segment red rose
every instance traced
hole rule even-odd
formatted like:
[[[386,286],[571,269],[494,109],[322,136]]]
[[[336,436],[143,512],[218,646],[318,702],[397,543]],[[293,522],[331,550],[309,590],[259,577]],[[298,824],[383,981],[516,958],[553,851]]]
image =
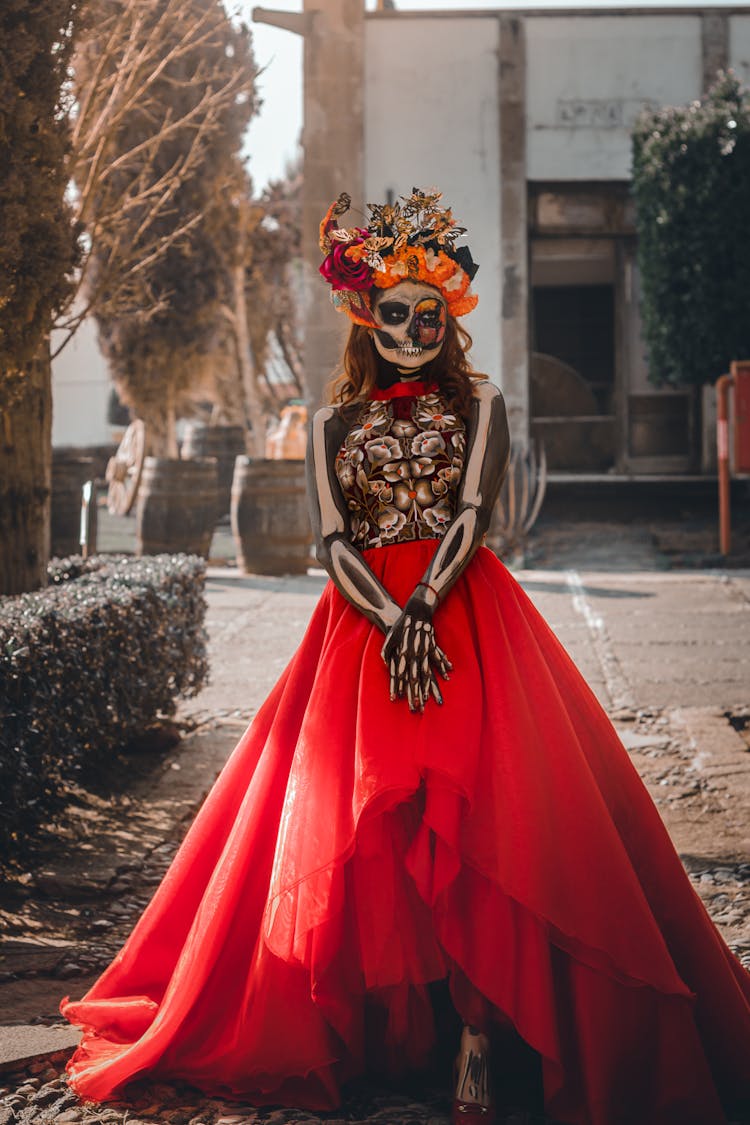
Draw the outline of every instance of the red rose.
[[[359,291],[370,288],[372,271],[369,265],[363,260],[356,262],[346,256],[346,251],[349,247],[360,244],[361,240],[345,243],[336,243],[319,268],[319,272],[331,285],[334,290],[341,289]]]

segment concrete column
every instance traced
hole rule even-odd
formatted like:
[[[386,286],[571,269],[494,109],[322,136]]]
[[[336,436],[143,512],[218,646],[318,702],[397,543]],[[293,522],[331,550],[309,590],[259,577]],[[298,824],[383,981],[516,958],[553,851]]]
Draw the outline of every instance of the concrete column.
[[[529,353],[528,264],[525,85],[526,81],[525,24],[522,15],[500,15],[499,79],[500,165],[500,216],[502,287],[501,318],[501,384],[508,410],[512,442],[516,447],[527,448],[529,441]]]
[[[715,82],[717,71],[727,69],[729,64],[729,36],[728,15],[726,11],[713,11],[705,10],[702,14],[702,62],[703,66],[702,87],[704,92]]]
[[[305,0],[304,13],[309,19],[304,48],[304,125],[303,129],[304,171],[302,233],[305,303],[304,358],[309,407],[316,408],[322,400],[324,388],[339,360],[350,323],[344,315],[335,313],[330,301],[330,289],[317,272],[322,257],[318,244],[319,223],[330,203],[344,190],[351,195],[355,209],[363,206],[364,126],[363,81],[364,58],[364,0]],[[355,222],[354,216],[343,218],[346,224]]]

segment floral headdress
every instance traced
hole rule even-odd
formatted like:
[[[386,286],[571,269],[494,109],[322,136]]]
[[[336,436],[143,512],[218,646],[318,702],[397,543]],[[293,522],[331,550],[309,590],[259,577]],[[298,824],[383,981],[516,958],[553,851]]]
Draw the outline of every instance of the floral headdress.
[[[326,255],[319,271],[332,287],[332,300],[338,311],[345,311],[353,322],[370,327],[375,324],[370,301],[370,291],[373,286],[386,289],[406,280],[422,281],[441,291],[451,315],[460,316],[473,310],[479,298],[471,292],[470,284],[478,268],[467,246],[455,247],[455,241],[466,231],[453,220],[452,210],[438,206],[443,194],[433,189],[424,191],[414,188],[411,195],[392,204],[368,205],[370,216],[368,227],[339,228],[337,218],[347,212],[351,205],[350,196],[343,192],[328,210],[320,226],[320,248]]]

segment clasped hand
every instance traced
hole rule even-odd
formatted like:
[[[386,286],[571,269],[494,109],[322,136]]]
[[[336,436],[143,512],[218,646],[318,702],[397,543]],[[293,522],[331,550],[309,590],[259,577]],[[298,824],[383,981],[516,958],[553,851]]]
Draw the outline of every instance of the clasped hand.
[[[443,701],[437,679],[438,672],[446,681],[453,666],[437,643],[432,622],[432,610],[417,598],[412,597],[407,603],[401,615],[389,631],[382,649],[382,656],[390,672],[390,700],[406,697],[411,711],[422,711],[430,696],[440,705]]]

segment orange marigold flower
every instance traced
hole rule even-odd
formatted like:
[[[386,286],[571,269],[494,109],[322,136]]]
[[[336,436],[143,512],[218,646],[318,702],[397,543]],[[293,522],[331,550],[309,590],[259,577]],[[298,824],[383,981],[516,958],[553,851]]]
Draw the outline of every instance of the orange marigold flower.
[[[345,251],[345,256],[355,262],[359,262],[368,252],[362,243],[350,245]]]
[[[395,254],[385,258],[383,269],[373,271],[373,284],[382,289],[390,288],[407,279],[420,281],[433,286],[440,291],[446,301],[450,315],[457,316],[474,308],[478,301],[477,296],[468,292],[470,284],[469,276],[456,261],[444,252],[407,245]]]
[[[455,302],[452,306],[449,301],[449,309],[452,315],[457,317],[465,314],[473,310],[476,306],[478,302],[478,295],[474,294],[467,294],[466,296]]]

